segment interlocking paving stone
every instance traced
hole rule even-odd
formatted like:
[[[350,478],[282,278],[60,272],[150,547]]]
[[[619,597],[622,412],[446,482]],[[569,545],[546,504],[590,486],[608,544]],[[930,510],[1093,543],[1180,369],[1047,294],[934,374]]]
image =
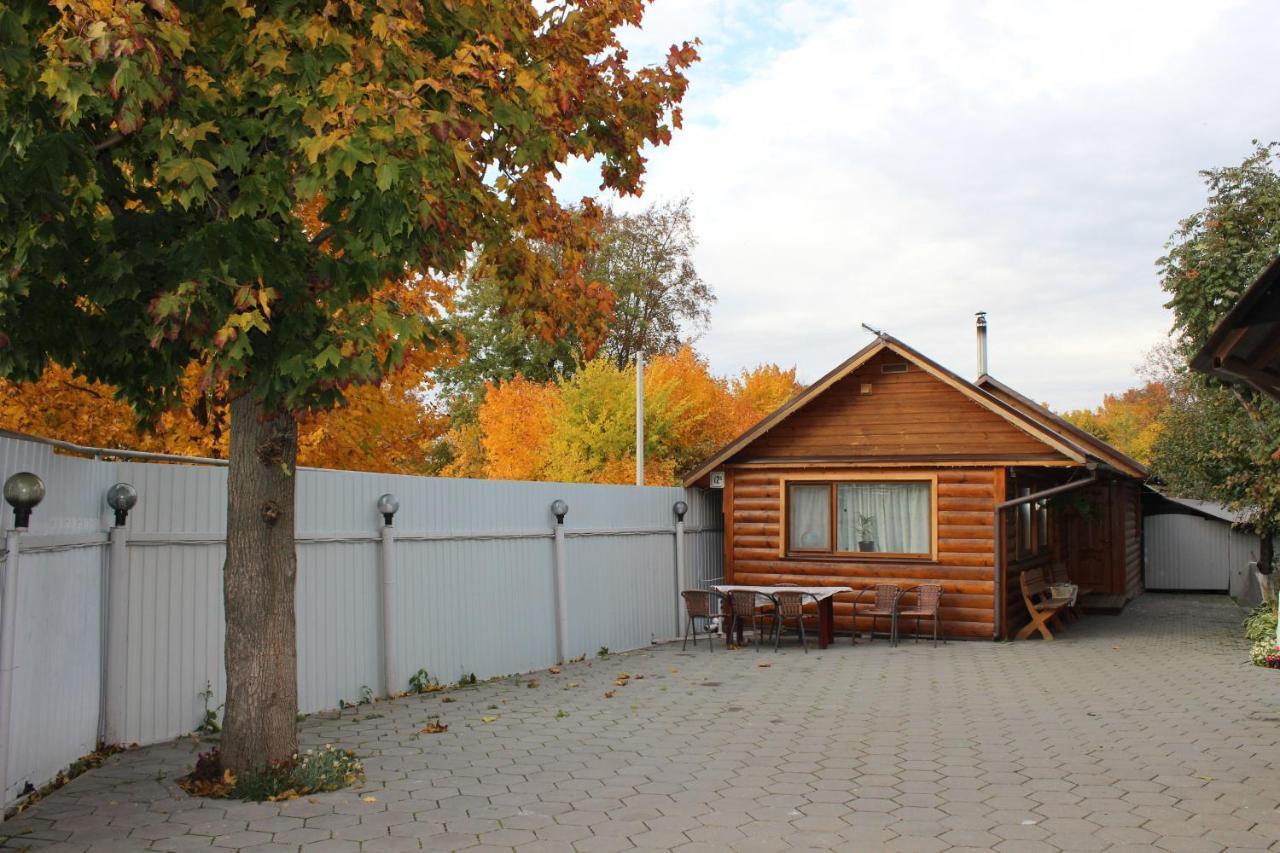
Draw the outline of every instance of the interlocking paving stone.
[[[120,754],[0,826],[0,849],[110,853],[189,850],[396,853],[421,850],[516,851],[520,853],[617,853],[632,850],[769,852],[798,850],[997,850],[1003,852],[1280,850],[1280,677],[1246,664],[1239,609],[1224,597],[1145,595],[1118,617],[1088,616],[1051,643],[952,643],[944,647],[839,642],[822,653],[785,646],[782,652],[682,650],[674,643],[564,666],[562,673],[500,680],[448,693],[377,703],[377,713],[313,714],[299,728],[304,749],[332,742],[354,749],[365,763],[368,778],[361,788],[264,805],[190,799],[173,783],[208,745],[189,738]],[[422,721],[436,714],[451,726],[445,734],[421,734]],[[625,687],[612,683],[622,670],[634,676]]]

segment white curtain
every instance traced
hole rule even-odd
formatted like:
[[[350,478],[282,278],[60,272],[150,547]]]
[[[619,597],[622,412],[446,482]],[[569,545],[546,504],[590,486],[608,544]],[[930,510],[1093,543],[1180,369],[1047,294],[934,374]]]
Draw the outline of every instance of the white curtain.
[[[930,529],[930,484],[923,482],[885,483],[880,482],[837,484],[837,551],[860,552],[859,542],[872,541],[871,552],[903,554],[927,554],[931,552]]]
[[[830,487],[826,484],[820,485],[795,485],[789,489],[790,547],[794,550],[830,550]]]

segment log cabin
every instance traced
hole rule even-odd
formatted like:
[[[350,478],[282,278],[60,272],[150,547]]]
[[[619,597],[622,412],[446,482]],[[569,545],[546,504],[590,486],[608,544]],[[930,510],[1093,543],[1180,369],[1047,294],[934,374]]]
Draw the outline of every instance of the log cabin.
[[[850,586],[855,592],[835,599],[836,631],[868,631],[872,623],[854,611],[871,600],[861,593],[877,583],[890,582],[905,590],[930,581],[943,585],[941,613],[946,637],[996,640],[1011,637],[1029,620],[1019,586],[1020,573],[1035,567],[1064,566],[1072,581],[1088,592],[1085,607],[1116,612],[1143,589],[1141,490],[1148,473],[1143,465],[985,373],[985,319],[979,315],[979,378],[968,381],[885,333],[689,472],[684,486],[723,489],[725,583]]]

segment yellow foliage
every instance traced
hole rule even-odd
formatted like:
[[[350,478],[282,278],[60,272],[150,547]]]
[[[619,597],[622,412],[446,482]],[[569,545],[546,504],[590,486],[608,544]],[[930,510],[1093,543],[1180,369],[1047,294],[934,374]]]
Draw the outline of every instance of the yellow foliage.
[[[607,359],[595,359],[568,380],[540,385],[521,378],[488,389],[476,423],[457,427],[451,434],[456,456],[451,472],[455,475],[576,482],[629,483],[635,480],[635,367],[620,369]],[[645,482],[660,485],[677,482],[680,474],[758,421],[799,390],[792,371],[766,364],[727,380],[712,375],[707,364],[688,346],[673,354],[654,358],[645,371]]]
[[[1064,412],[1062,417],[1103,440],[1142,463],[1150,464],[1155,444],[1163,428],[1161,415],[1170,404],[1169,390],[1160,381],[1151,381],[1142,387],[1130,389],[1120,394],[1105,395],[1102,405],[1093,410],[1087,409]]]

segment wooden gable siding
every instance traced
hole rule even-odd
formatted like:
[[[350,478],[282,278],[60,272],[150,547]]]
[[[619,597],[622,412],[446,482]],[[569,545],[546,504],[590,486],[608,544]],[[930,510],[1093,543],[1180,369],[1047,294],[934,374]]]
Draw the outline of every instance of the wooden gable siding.
[[[993,514],[998,480],[1003,480],[1003,469],[981,468],[912,469],[911,473],[937,475],[938,560],[875,559],[803,559],[784,557],[783,504],[780,483],[789,476],[813,476],[813,470],[796,468],[738,469],[729,467],[725,493],[726,519],[726,582],[748,584],[791,582],[806,585],[843,585],[859,590],[884,581],[906,588],[930,581],[943,584],[942,616],[947,636],[989,639],[993,636],[994,596],[993,567]],[[847,633],[853,629],[853,596],[841,595],[835,601],[836,630]],[[870,630],[870,618],[860,618],[858,630]],[[887,630],[887,620],[881,619],[876,630]],[[870,474],[884,473],[875,469],[860,469]],[[861,599],[865,605],[870,599],[869,593]],[[841,473],[860,470],[845,467]]]
[[[906,364],[894,352],[882,352],[736,454],[735,460],[805,458],[1000,457],[1020,459],[1064,459],[1052,448],[912,364],[905,373],[883,373],[885,364]],[[871,394],[862,394],[862,385],[871,384]]]

